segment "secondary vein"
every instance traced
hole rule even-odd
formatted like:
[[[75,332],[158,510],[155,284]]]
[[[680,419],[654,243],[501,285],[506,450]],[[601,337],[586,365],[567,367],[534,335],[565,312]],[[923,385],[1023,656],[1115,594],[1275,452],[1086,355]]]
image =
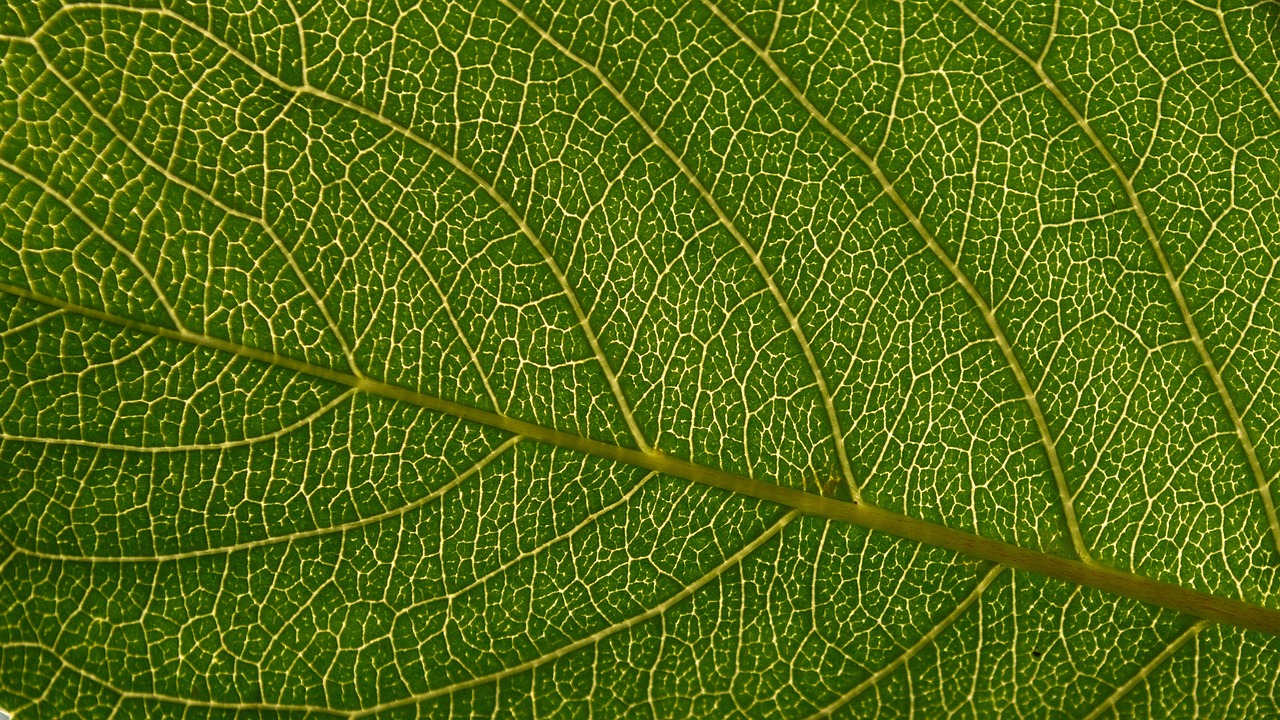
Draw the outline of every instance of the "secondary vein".
[[[1074,507],[1073,494],[1067,484],[1059,455],[1045,416],[1021,363],[991,306],[960,267],[901,195],[875,159],[859,145],[854,142],[811,102],[767,51],[761,48],[710,0],[703,0],[703,4],[766,64],[783,85],[824,129],[842,144],[865,165],[886,194],[933,253],[942,263],[978,309],[1017,382],[1035,422],[1058,492],[1068,530],[1074,549],[1082,561],[1089,563],[1092,559],[1079,527]]]
[[[1178,274],[1174,271],[1158,235],[1129,175],[1122,167],[1089,122],[1045,70],[1042,61],[1034,59],[960,0],[951,0],[964,14],[986,33],[1014,54],[1034,71],[1040,82],[1067,112],[1086,137],[1108,164],[1118,180],[1141,225],[1172,294],[1191,341],[1204,366],[1230,420],[1258,489],[1268,526],[1276,548],[1280,553],[1280,523],[1270,486],[1257,454],[1256,447],[1198,327],[1188,302],[1183,294]]]
[[[1202,631],[1212,623],[1202,620],[1191,625],[1167,645],[1153,658],[1091,711],[1083,720],[1095,720],[1103,715],[1106,711],[1114,708],[1117,703],[1189,641],[1193,639]]]
[[[828,717],[904,665],[925,648],[932,644],[968,610],[1007,567],[1002,565],[995,565],[979,581],[971,592],[963,599],[952,610],[912,644],[892,660],[874,672],[853,688],[809,716],[806,720],[815,720]]]
[[[701,180],[622,92],[597,66],[579,55],[552,35],[510,0],[497,0],[560,53],[584,68],[622,105],[654,145],[665,154],[691,184],[722,225],[737,242],[760,275],[788,323],[789,329],[798,344],[815,379],[815,383],[827,416],[844,480],[853,498],[860,499],[860,489],[854,476],[844,443],[844,435],[832,395],[807,335],[801,325],[798,317],[760,256],[759,250],[752,245]]]
[[[215,34],[178,13],[162,8],[141,8],[107,2],[83,2],[63,6],[58,13],[78,8],[105,9],[154,15],[171,19],[196,32],[265,80],[297,95],[306,95],[335,104],[375,122],[435,155],[465,177],[493,200],[516,225],[518,230],[542,257],[570,307],[618,405],[619,411],[635,443],[642,449],[649,449],[649,444],[634,416],[633,410],[591,323],[588,311],[581,302],[561,266],[524,217],[495,185],[455,155],[408,127],[369,108],[315,86],[292,84],[262,67]]]

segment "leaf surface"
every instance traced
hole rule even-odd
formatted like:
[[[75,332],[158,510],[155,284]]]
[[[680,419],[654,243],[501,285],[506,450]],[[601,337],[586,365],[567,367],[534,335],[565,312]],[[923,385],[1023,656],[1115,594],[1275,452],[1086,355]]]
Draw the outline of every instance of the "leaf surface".
[[[20,717],[390,718],[455,716],[860,717],[1262,717],[1280,714],[1280,529],[1274,499],[1280,467],[1280,254],[1280,85],[1275,4],[881,2],[620,4],[277,2],[13,2],[0,8],[0,343],[0,706]]]

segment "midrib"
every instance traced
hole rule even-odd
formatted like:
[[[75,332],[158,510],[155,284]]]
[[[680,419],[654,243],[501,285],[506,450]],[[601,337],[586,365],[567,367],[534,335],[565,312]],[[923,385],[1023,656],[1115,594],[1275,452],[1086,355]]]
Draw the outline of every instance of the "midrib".
[[[1207,619],[1280,636],[1280,611],[1189,589],[1095,563],[1088,564],[964,532],[860,502],[851,502],[824,497],[682,460],[656,450],[642,451],[586,438],[365,377],[361,377],[186,330],[177,330],[134,320],[48,296],[2,282],[0,292],[140,332],[225,352],[340,384],[370,394],[410,404],[527,438],[786,506],[806,514],[852,524],[974,557],[1145,602]]]

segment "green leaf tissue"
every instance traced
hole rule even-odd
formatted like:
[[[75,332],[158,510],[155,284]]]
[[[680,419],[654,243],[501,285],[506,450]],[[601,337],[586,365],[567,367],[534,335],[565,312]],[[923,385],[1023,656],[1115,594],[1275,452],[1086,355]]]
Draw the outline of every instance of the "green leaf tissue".
[[[1280,5],[1270,0],[313,0],[0,0],[0,710],[19,720],[46,718],[249,720],[406,720],[412,718],[1280,718]]]

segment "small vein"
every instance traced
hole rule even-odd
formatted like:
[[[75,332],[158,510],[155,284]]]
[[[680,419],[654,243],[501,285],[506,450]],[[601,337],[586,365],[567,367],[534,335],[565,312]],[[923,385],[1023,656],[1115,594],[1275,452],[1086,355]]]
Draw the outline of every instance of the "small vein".
[[[64,562],[129,563],[148,562],[152,563],[169,562],[214,555],[225,555],[251,549],[347,532],[402,516],[439,498],[477,474],[524,438],[518,435],[509,438],[448,482],[423,497],[399,507],[374,515],[345,523],[223,546],[191,551],[165,554],[116,556],[70,555],[29,550],[14,544],[14,551],[27,557]]]
[[[27,321],[0,331],[0,340],[5,339],[41,325],[47,321],[51,320],[64,314],[65,311],[59,310],[54,310]]]
[[[466,177],[495,201],[542,257],[565,297],[604,375],[634,442],[644,451],[651,449],[635,418],[630,404],[590,322],[589,317],[561,267],[523,216],[495,186],[454,155],[410,128],[369,108],[311,85],[295,85],[280,78],[263,68],[215,34],[185,17],[165,8],[140,8],[105,2],[71,3],[59,9],[59,13],[77,8],[104,9],[155,15],[172,19],[197,32],[265,79],[295,94],[306,94],[340,106],[365,117],[408,139],[434,154]]]
[[[174,452],[218,451],[254,445],[278,439],[306,426],[323,416],[354,394],[355,388],[349,388],[322,406],[302,417],[271,432],[235,440],[220,442],[183,444],[164,446],[152,446],[68,438],[56,438],[36,436],[15,435],[0,431],[0,441],[37,443],[49,445],[77,446],[109,450],[155,454]]]
[[[150,270],[143,265],[134,253],[122,245],[117,239],[110,235],[69,199],[43,181],[4,159],[0,157],[0,166],[10,171],[35,186],[49,197],[54,199],[89,227],[91,231],[109,244],[126,259],[143,277],[155,294],[158,301],[168,316],[175,329],[182,333],[187,331]]]
[[[497,0],[560,53],[585,69],[619,102],[650,139],[651,143],[665,154],[692,185],[723,226],[737,242],[761,277],[787,321],[791,333],[797,342],[815,379],[815,383],[831,428],[834,443],[845,482],[855,500],[861,497],[844,444],[844,435],[829,387],[809,341],[795,313],[754,246],[748,240],[693,171],[630,101],[598,67],[576,53],[553,36],[510,0]]]
[[[71,80],[61,73],[38,43],[32,42],[47,71],[73,94],[92,116],[100,122],[123,144],[146,165],[161,174],[164,178],[193,192],[225,213],[248,221],[261,227],[273,244],[281,254],[324,320],[330,333],[339,344],[349,368],[358,376],[362,374],[353,351],[325,302],[311,283],[297,262],[292,251],[266,220],[265,209],[261,216],[239,210],[225,203],[206,190],[162,166],[139,148],[107,116],[100,112]]]
[[[1103,715],[1107,711],[1113,709],[1116,704],[1182,647],[1212,623],[1202,620],[1193,624],[1180,634],[1147,663],[1092,710],[1083,720],[1095,720]]]
[[[856,686],[808,717],[811,720],[828,717],[904,665],[925,648],[934,643],[939,636],[956,622],[981,596],[986,590],[1008,566],[996,565],[982,577],[972,591],[949,613],[940,620],[914,643],[888,663],[880,668]]]
[[[349,713],[319,706],[280,704],[260,702],[248,702],[242,703],[199,700],[159,693],[131,691],[121,689],[110,681],[68,661],[57,651],[40,643],[19,641],[15,642],[0,642],[0,648],[15,648],[34,649],[52,656],[67,670],[93,682],[124,699],[150,700],[180,705],[189,708],[203,708],[239,711],[296,712],[318,713],[330,716],[347,717]]]
[[[1076,124],[1107,163],[1117,178],[1137,216],[1172,294],[1192,342],[1232,424],[1237,438],[1245,454],[1248,467],[1255,481],[1264,510],[1265,516],[1276,550],[1280,553],[1280,523],[1270,486],[1256,451],[1256,447],[1199,329],[1181,288],[1181,284],[1165,252],[1163,245],[1133,184],[1132,179],[1124,170],[1087,120],[1045,70],[1041,62],[1030,57],[1018,46],[966,6],[962,0],[950,0],[985,32],[1016,55],[1034,71],[1042,84],[1071,116]]]
[[[420,254],[396,228],[381,218],[374,220],[390,233],[412,257],[415,263],[423,273],[440,302],[442,308],[478,375],[489,399],[495,409],[503,408],[491,386],[488,372],[481,362],[474,345],[466,335],[447,295],[435,275],[422,258]]]
[[[308,62],[306,41],[302,18],[302,14],[300,14],[294,0],[286,0],[287,5],[293,18],[293,22],[295,26],[299,48],[300,59],[299,64],[301,80],[304,85],[308,85]]]
[[[619,621],[575,641],[515,665],[496,672],[452,684],[397,700],[376,705],[350,714],[353,719],[408,705],[414,704],[504,679],[534,669],[661,615],[737,565],[744,559],[775,536],[800,514],[798,510],[791,510],[784,515],[750,542],[725,559],[721,563],[657,605],[640,614]]]
[[[876,507],[865,502],[839,500],[680,459],[656,450],[642,451],[573,434],[377,380],[358,378],[340,371],[190,331],[181,332],[44,295],[22,287],[0,282],[0,292],[65,310],[117,326],[250,359],[355,388],[363,392],[504,431],[569,450],[665,474],[794,509],[805,514],[841,521],[985,560],[1164,607],[1195,616],[1280,636],[1280,611],[1237,599],[1197,591],[1097,563],[1086,563],[1000,541]]]
[[[589,513],[572,528],[565,532],[552,537],[535,547],[522,552],[484,574],[465,584],[444,594],[443,599],[453,600],[482,585],[489,580],[501,574],[523,561],[537,556],[553,546],[572,539],[585,528],[594,524],[614,510],[624,506],[650,482],[658,474],[651,471],[616,500],[595,511]],[[433,601],[441,598],[432,598]]]
[[[1266,101],[1275,115],[1280,119],[1280,108],[1272,95],[1239,53],[1226,22],[1226,13],[1222,11],[1220,7],[1209,7],[1193,1],[1189,0],[1190,4],[1208,11],[1214,14],[1218,20],[1232,57],[1237,66],[1242,70]]]
[[[816,107],[767,51],[762,48],[710,0],[702,0],[703,4],[766,64],[779,80],[825,130],[839,141],[866,166],[887,195],[974,303],[993,336],[1019,386],[1040,435],[1040,440],[1046,454],[1059,496],[1070,537],[1076,553],[1084,562],[1091,562],[1092,558],[1081,534],[1074,507],[1073,494],[1067,485],[1061,462],[1043,410],[1021,364],[1016,355],[1008,338],[990,305],[901,195],[875,159],[850,138]]]

